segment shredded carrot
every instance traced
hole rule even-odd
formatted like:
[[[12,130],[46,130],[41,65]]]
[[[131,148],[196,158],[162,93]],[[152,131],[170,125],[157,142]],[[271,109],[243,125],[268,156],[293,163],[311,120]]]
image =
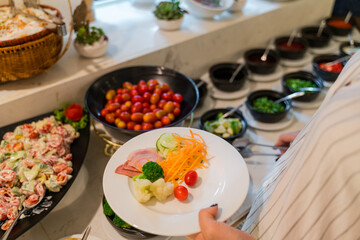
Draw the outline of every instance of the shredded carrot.
[[[170,150],[165,160],[158,163],[163,168],[164,172],[164,178],[166,182],[172,182],[176,186],[182,183],[187,172],[192,170],[206,168],[208,167],[206,158],[207,154],[206,145],[202,137],[198,134],[194,133],[190,129],[190,137],[181,137],[173,134],[173,136],[176,140],[176,147],[174,151]]]

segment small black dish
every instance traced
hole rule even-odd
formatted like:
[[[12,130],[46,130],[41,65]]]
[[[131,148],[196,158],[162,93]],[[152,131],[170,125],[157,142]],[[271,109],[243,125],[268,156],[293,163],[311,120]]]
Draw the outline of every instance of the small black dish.
[[[251,92],[247,97],[245,104],[254,118],[255,120],[266,123],[274,123],[278,122],[286,117],[287,113],[290,111],[291,107],[291,100],[286,100],[281,103],[285,106],[285,110],[283,112],[273,113],[268,113],[262,112],[254,108],[252,104],[254,100],[260,97],[265,97],[265,96],[274,101],[283,97],[285,97],[286,96],[282,93],[271,90],[256,90],[258,91]]]
[[[354,41],[354,48],[352,48],[350,47],[350,43],[349,42],[345,42],[340,45],[340,54],[344,56],[347,55],[352,55],[356,53],[354,52],[360,51],[360,42]],[[354,49],[356,51],[351,51],[351,49]]]
[[[324,28],[320,36],[317,36],[317,35],[319,28],[320,27],[310,26],[309,27],[305,27],[301,29],[301,31],[302,37],[306,39],[310,47],[315,48],[322,48],[328,46],[332,36],[332,34],[328,28]]]
[[[263,75],[270,74],[274,73],[280,61],[280,56],[276,51],[272,50],[269,51],[266,61],[262,61],[261,58],[265,51],[265,49],[252,49],[247,51],[246,51],[244,55],[245,61],[250,71],[254,73]]]
[[[321,63],[325,63],[333,61],[338,59],[342,56],[331,54],[327,54],[323,55],[320,55],[314,58],[312,63],[315,74],[323,80],[325,81],[332,82],[336,81],[336,80],[340,73],[332,72],[324,70],[325,69],[320,68],[319,64]]]
[[[233,108],[220,108],[216,109],[213,109],[206,112],[200,117],[199,122],[200,129],[205,130],[205,122],[211,120],[216,120],[217,115],[220,113],[224,113],[224,114],[232,109]],[[239,110],[237,110],[237,111],[230,115],[229,118],[238,118],[240,121],[242,125],[242,127],[241,131],[237,134],[230,137],[224,138],[223,139],[230,142],[236,138],[243,136],[247,129],[247,123],[241,111]]]
[[[308,48],[308,43],[306,39],[302,37],[295,37],[290,45],[291,46],[287,46],[287,43],[289,39],[289,36],[283,36],[275,39],[275,46],[281,57],[287,59],[295,60],[303,58]]]
[[[281,81],[283,90],[286,95],[288,95],[298,91],[296,91],[288,86],[286,82],[287,79],[298,79],[305,80],[313,82],[316,86],[317,88],[322,89],[323,85],[322,80],[313,75],[312,73],[304,71],[297,71],[299,72],[295,72],[289,73],[283,76]],[[320,91],[316,92],[306,92],[305,95],[294,99],[296,101],[304,102],[308,102],[313,100],[319,95]]]
[[[199,99],[197,107],[198,108],[202,106],[206,97],[208,93],[208,89],[207,86],[208,84],[204,81],[200,79],[194,79],[194,81],[198,89],[199,93]]]
[[[116,215],[108,216],[104,214],[109,223],[110,223],[119,234],[127,239],[148,239],[158,236],[150,233],[148,233],[133,227],[129,228],[121,227],[117,226],[113,221],[113,219],[115,216]],[[103,200],[103,207],[104,207],[106,200],[104,195]]]
[[[344,20],[345,17],[335,17],[336,16],[326,19],[326,24],[329,29],[332,33],[333,35],[338,36],[346,36],[351,33],[354,27],[354,25],[352,21],[350,20],[348,24],[348,26],[346,26],[346,22]],[[341,26],[342,24],[343,26],[343,27]]]
[[[229,92],[233,92],[238,90],[241,89],[245,82],[248,75],[246,67],[244,65],[242,68],[239,72],[235,77],[233,81],[234,82],[229,82],[230,79],[232,75],[236,70],[239,65],[238,63],[220,63],[215,65],[214,65],[209,69],[210,78],[215,87],[223,91]]]

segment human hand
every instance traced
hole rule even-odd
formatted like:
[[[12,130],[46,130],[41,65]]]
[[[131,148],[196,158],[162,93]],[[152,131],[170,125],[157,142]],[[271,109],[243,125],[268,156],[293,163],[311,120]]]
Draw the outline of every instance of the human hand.
[[[216,221],[215,218],[218,210],[218,206],[216,205],[211,207],[200,210],[199,215],[199,221],[201,232],[193,235],[187,236],[188,239],[193,240],[220,240],[224,239],[231,240],[256,240],[251,235],[245,232],[238,229],[225,224],[226,223]]]
[[[290,145],[294,140],[300,131],[295,131],[297,132],[291,132],[280,135],[280,136],[276,143],[275,142],[275,146],[280,146],[289,147]],[[282,154],[285,153],[286,150],[280,150]]]

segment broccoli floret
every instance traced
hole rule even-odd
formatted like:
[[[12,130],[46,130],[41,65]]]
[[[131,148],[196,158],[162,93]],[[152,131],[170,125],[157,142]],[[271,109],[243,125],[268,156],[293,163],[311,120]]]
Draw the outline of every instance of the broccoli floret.
[[[114,218],[113,219],[113,223],[114,221],[115,225],[121,228],[132,228],[131,225],[130,225],[124,221],[119,217],[116,214]]]
[[[134,182],[135,181],[137,180],[135,179],[146,179],[146,178],[144,174],[141,174],[137,175],[132,178]]]
[[[103,211],[106,216],[111,216],[115,214],[113,210],[112,210],[110,206],[106,200],[105,198],[104,200]]]
[[[143,173],[146,178],[152,182],[154,182],[160,178],[163,178],[164,176],[164,172],[162,168],[158,163],[149,161],[151,162],[147,162],[142,168]]]

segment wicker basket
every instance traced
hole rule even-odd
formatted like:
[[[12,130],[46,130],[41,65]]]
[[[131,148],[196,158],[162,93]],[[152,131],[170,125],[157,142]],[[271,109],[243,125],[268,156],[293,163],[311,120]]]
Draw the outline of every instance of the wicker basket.
[[[63,42],[62,36],[55,32],[50,32],[41,36],[37,39],[24,41],[18,41],[23,43],[12,46],[0,47],[0,82],[14,81],[35,76],[45,71],[55,64],[65,53],[67,50],[71,41],[72,29],[72,19],[71,22],[71,27],[69,39],[63,51],[62,52]],[[70,9],[70,12],[72,12],[70,1],[68,1]],[[42,5],[43,7],[54,8]]]

